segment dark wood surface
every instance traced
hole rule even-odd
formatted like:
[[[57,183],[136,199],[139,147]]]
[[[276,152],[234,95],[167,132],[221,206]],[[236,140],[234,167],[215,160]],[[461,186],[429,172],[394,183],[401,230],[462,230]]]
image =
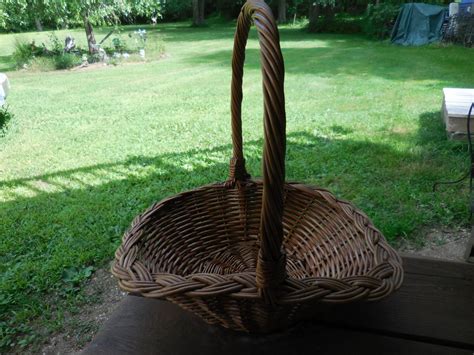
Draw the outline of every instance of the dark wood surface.
[[[338,306],[337,311],[327,309],[319,314],[317,318],[331,324],[360,329],[367,329],[385,333],[389,333],[414,339],[426,339],[433,342],[474,348],[474,264],[461,263],[414,257],[404,257],[405,279],[401,289],[392,296],[382,301],[375,303],[344,305]]]
[[[253,336],[234,332],[215,326],[209,326],[193,315],[168,302],[128,296],[102,328],[91,344],[84,350],[83,354],[210,354],[287,354],[473,354],[474,346],[474,264],[456,263],[410,257],[404,257],[405,281],[401,289],[388,299],[377,303],[330,307],[325,307],[318,315],[318,320],[304,323],[286,332],[267,336]]]

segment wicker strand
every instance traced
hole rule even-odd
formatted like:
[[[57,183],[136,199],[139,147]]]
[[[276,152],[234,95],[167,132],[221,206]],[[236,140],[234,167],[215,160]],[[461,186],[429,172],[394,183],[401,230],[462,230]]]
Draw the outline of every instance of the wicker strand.
[[[260,234],[261,243],[257,266],[257,285],[263,298],[270,304],[275,304],[279,284],[285,279],[286,261],[281,248],[283,237],[282,217],[283,213],[283,189],[285,174],[286,126],[284,90],[284,65],[280,47],[278,30],[270,8],[261,0],[250,0],[243,7],[238,19],[234,42],[232,69],[231,103],[233,148],[234,154],[231,164],[230,181],[243,179],[247,176],[243,154],[241,108],[243,96],[242,89],[243,68],[245,59],[245,48],[252,19],[258,32],[260,47],[263,82],[264,106],[264,135],[265,141],[263,151],[263,198],[261,215]]]

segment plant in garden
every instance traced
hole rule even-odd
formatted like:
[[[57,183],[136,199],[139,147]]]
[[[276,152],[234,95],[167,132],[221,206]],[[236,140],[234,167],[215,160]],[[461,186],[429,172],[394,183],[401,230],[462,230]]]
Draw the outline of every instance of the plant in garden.
[[[74,54],[68,53],[62,53],[58,55],[55,55],[54,58],[55,68],[60,70],[63,69],[69,69],[82,63],[81,57],[78,56]]]
[[[23,41],[16,39],[14,43],[14,50],[12,54],[12,58],[18,68],[22,68],[30,64],[34,57],[42,52],[42,48],[36,46],[34,42],[30,42]]]
[[[383,39],[387,38],[390,34],[397,16],[400,10],[400,6],[389,3],[381,3],[377,5],[369,5],[367,9],[367,14],[365,22],[365,32],[369,37],[377,39]]]
[[[147,33],[145,29],[139,29],[135,31],[134,30],[133,35],[131,33],[130,36],[134,38],[135,42],[136,45],[138,50],[143,49],[145,49],[146,45],[147,37]]]
[[[50,45],[50,49],[47,49],[51,54],[58,55],[63,53],[64,51],[64,47],[63,42],[59,40],[58,36],[53,32],[49,34],[48,38],[51,46]]]
[[[126,42],[121,39],[122,38],[116,37],[112,39],[112,43],[115,51],[121,53],[127,49],[127,47]]]
[[[13,118],[13,114],[9,111],[8,112],[8,108],[5,104],[4,106],[0,106],[0,136],[2,136],[5,132],[7,125],[11,120]],[[0,299],[0,305],[1,303],[1,297]]]
[[[149,0],[136,1],[128,0],[90,0],[84,1],[80,0],[68,1],[63,0],[66,4],[68,10],[83,21],[90,53],[98,52],[98,48],[93,30],[93,25],[116,24],[120,23],[121,17],[127,16],[133,13],[140,15],[144,15],[148,16],[152,14],[160,14],[161,10],[160,2]]]

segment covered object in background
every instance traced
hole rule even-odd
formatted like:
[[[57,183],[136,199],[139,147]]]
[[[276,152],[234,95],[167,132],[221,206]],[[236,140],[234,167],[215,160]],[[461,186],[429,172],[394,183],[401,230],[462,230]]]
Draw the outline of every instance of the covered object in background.
[[[447,8],[439,6],[420,3],[408,3],[402,7],[392,31],[391,42],[396,44],[407,45],[422,45],[441,40],[441,29],[447,14]]]

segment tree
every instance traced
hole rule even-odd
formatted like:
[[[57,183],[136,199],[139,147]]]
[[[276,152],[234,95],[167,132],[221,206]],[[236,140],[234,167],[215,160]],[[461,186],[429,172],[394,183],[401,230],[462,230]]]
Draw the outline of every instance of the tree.
[[[119,23],[121,17],[129,17],[135,15],[145,15],[150,16],[151,14],[158,15],[161,13],[160,0],[142,0],[138,1],[128,0],[52,0],[66,7],[66,13],[70,14],[74,18],[82,20],[85,30],[90,53],[96,53],[98,49],[96,43],[93,26],[100,25],[110,25]]]
[[[45,22],[64,28],[68,23],[84,25],[89,49],[90,53],[95,53],[98,49],[96,43],[93,26],[102,25],[115,25],[119,23],[121,18],[132,17],[136,15],[144,15],[149,16],[152,14],[160,16],[161,12],[161,0],[0,0],[0,24],[4,23],[4,28],[8,30],[18,30],[31,28],[34,24],[39,31]]]
[[[278,23],[286,23],[287,21],[287,5],[286,0],[278,0]]]
[[[335,0],[309,0],[309,22],[308,29],[311,33],[317,31],[318,21],[322,8],[325,8],[324,14],[329,17],[334,15]]]
[[[201,26],[205,24],[204,18],[205,4],[205,0],[193,0],[193,26]]]

